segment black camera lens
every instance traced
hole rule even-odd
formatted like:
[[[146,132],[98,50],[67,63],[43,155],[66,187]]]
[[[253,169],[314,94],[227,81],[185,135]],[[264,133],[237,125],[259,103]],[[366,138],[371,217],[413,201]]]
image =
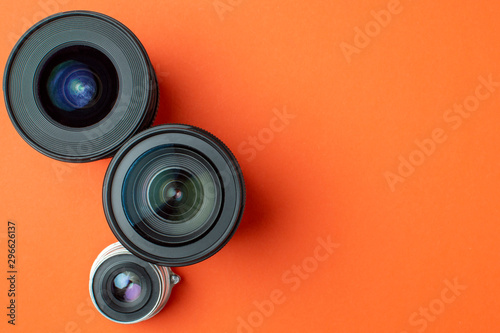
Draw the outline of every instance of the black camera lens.
[[[153,68],[145,50],[136,36],[121,23],[107,16],[98,13],[83,11],[74,11],[53,15],[36,24],[25,33],[15,46],[8,60],[4,75],[4,94],[7,109],[12,122],[19,133],[33,148],[50,157],[67,162],[85,162],[112,156],[122,144],[135,134],[151,125],[155,117],[158,104],[158,87]]]
[[[195,127],[184,125],[162,125],[147,130],[134,137],[123,146],[112,160],[106,174],[103,189],[103,199],[105,214],[111,228],[118,239],[130,252],[147,261],[168,266],[181,266],[193,264],[206,259],[221,249],[233,235],[241,219],[244,207],[245,193],[243,177],[238,163],[228,148],[218,139],[210,133]]]
[[[96,259],[91,269],[89,287],[91,298],[95,306],[104,316],[113,321],[121,323],[136,323],[150,318],[157,314],[166,304],[173,286],[180,281],[180,277],[172,272],[170,268],[155,265],[144,261],[132,255],[120,243],[115,243],[103,250]]]

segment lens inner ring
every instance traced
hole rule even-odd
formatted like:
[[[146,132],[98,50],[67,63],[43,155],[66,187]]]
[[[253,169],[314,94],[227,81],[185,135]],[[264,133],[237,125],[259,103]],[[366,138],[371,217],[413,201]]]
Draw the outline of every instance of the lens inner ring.
[[[102,279],[101,290],[105,292],[102,295],[103,299],[110,308],[118,312],[127,313],[131,313],[136,312],[144,307],[149,301],[152,296],[152,281],[149,275],[144,268],[137,264],[123,260],[122,261],[118,261],[108,267],[107,267]],[[141,292],[138,298],[131,302],[125,302],[116,297],[113,292],[113,283],[118,274],[124,273],[125,272],[133,272],[140,280],[141,288]]]
[[[158,244],[182,244],[193,241],[211,228],[219,213],[222,199],[221,184],[216,172],[210,164],[199,152],[180,145],[163,145],[147,151],[141,155],[128,171],[124,181],[123,194],[123,205],[132,226],[146,239]],[[189,204],[171,209],[166,202],[161,202],[162,191],[157,189],[167,186],[171,181],[186,180],[193,185],[184,195]]]
[[[163,169],[154,176],[149,182],[147,192],[147,201],[151,210],[159,217],[175,223],[183,222],[190,218],[193,214],[199,211],[200,207],[194,204],[203,199],[203,189],[200,185],[200,180],[195,176],[181,169]],[[176,214],[176,210],[183,207],[186,207],[191,210],[191,214],[187,216],[182,216],[186,214]],[[177,177],[175,180],[168,180],[172,173]],[[166,178],[166,182],[162,180]]]
[[[111,59],[98,49],[89,45],[70,43],[66,43],[51,51],[41,62],[34,79],[36,93],[35,97],[39,108],[48,121],[58,127],[79,128],[94,126],[110,115],[118,99],[120,88],[120,82],[116,68]]]

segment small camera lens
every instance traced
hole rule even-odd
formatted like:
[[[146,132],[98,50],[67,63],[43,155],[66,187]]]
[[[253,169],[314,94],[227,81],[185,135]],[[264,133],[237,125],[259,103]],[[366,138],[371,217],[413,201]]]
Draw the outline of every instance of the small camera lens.
[[[228,148],[218,139],[210,133],[195,127],[183,125],[162,125],[147,130],[134,137],[123,146],[111,162],[105,177],[103,189],[103,198],[105,213],[110,227],[121,243],[132,253],[145,260],[159,264],[171,266],[189,265],[206,259],[221,249],[233,235],[241,219],[244,207],[245,193],[243,177],[238,163]]]
[[[96,259],[91,270],[89,287],[92,301],[96,307],[104,316],[113,321],[121,323],[135,323],[149,319],[158,313],[166,304],[173,286],[180,281],[180,277],[172,272],[170,268],[155,265],[144,261],[132,255],[120,243],[115,243],[103,250]]]
[[[4,75],[4,94],[6,106],[13,125],[26,142],[40,152],[50,157],[67,162],[86,162],[112,156],[122,144],[135,134],[151,125],[155,117],[158,104],[158,86],[153,68],[146,52],[137,37],[121,23],[107,16],[98,13],[85,11],[74,11],[53,15],[39,22],[29,29],[17,43],[8,59]]]

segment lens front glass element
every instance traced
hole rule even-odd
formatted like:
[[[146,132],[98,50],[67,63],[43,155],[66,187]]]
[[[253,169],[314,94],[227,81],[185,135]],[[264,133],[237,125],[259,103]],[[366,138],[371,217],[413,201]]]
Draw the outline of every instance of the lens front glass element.
[[[90,46],[74,45],[60,49],[48,57],[41,67],[37,82],[38,100],[46,114],[54,121],[65,126],[78,128],[85,127],[95,124],[104,119],[114,106],[118,96],[118,86],[119,82],[116,70],[110,59],[100,51]]]
[[[198,237],[208,230],[215,219],[220,207],[221,191],[217,173],[206,159],[196,151],[180,146],[167,145],[154,148],[141,155],[130,168],[125,179],[122,194],[124,207],[130,224],[145,238],[158,244],[165,242],[174,243],[181,243],[190,241]]]
[[[47,91],[51,102],[55,106],[65,111],[74,111],[80,109],[89,108],[97,102],[99,94],[103,91],[99,79],[89,66],[81,62],[72,60],[68,60],[56,66],[51,72],[47,84]]]
[[[140,297],[142,289],[141,284],[140,277],[133,272],[129,271],[125,271],[118,274],[114,277],[112,287],[112,294],[117,300],[128,303],[136,301]]]
[[[195,216],[202,206],[204,189],[200,179],[189,172],[178,168],[171,168],[159,171],[149,184],[148,195],[148,202],[151,210],[160,217],[171,222],[179,222],[186,221]]]
[[[100,277],[101,285],[97,284],[95,287],[100,290],[107,307],[121,313],[133,313],[143,308],[146,303],[150,300],[152,293],[152,283],[154,276],[143,267],[138,264],[123,260],[127,258],[124,254],[120,260],[113,263],[109,262],[108,267],[103,271],[97,269]]]

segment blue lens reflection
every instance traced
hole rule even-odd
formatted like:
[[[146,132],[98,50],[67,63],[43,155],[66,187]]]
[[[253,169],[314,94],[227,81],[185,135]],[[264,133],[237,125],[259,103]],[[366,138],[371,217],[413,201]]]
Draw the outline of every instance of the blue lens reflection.
[[[97,97],[99,91],[98,80],[94,74],[88,66],[81,62],[72,60],[68,60],[56,66],[52,71],[48,80],[48,95],[54,105],[59,108],[66,111],[73,111],[90,107],[96,103]]]

